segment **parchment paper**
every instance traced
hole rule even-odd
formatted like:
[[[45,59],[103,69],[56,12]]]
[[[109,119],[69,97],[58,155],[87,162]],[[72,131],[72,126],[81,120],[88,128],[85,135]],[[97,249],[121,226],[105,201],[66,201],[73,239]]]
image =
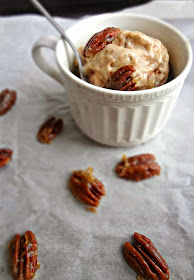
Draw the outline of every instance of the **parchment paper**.
[[[125,241],[131,241],[131,236],[135,231],[144,234],[152,240],[169,265],[171,272],[171,279],[180,280],[194,280],[194,272],[194,152],[193,148],[194,140],[194,112],[193,108],[194,98],[194,68],[190,73],[186,81],[171,117],[164,129],[157,137],[143,145],[126,148],[112,148],[95,143],[82,134],[75,124],[69,112],[65,111],[66,99],[63,88],[39,70],[32,61],[31,54],[31,48],[34,42],[41,36],[56,35],[54,29],[41,16],[25,16],[21,17],[0,18],[0,89],[8,87],[17,90],[18,94],[17,103],[10,112],[0,119],[0,146],[14,149],[13,161],[7,167],[0,170],[0,280],[10,280],[7,264],[7,243],[14,234],[32,230],[36,235],[39,246],[39,261],[41,266],[37,273],[38,279],[51,280],[106,280],[134,280],[136,275],[128,266],[122,257],[122,246]],[[102,200],[97,214],[86,211],[84,205],[76,200],[68,189],[67,184],[72,169],[84,169],[91,165],[95,170],[94,175],[105,184],[107,195]],[[147,152],[154,153],[162,167],[161,176],[152,178],[138,183],[119,179],[114,172],[115,166],[124,152],[129,156]],[[47,117],[53,115],[62,117],[65,125],[61,135],[55,139],[51,145],[42,145],[36,139],[36,134],[40,125]],[[181,30],[188,38],[194,48],[194,19],[167,20]],[[77,20],[69,19],[59,19],[65,30]]]

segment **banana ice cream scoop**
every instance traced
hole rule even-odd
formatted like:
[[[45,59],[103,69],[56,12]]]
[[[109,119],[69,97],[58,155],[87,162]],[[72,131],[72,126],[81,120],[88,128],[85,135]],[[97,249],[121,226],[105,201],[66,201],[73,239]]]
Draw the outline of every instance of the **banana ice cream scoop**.
[[[118,90],[123,90],[127,91],[132,90],[140,90],[153,88],[162,85],[167,81],[169,70],[169,56],[167,48],[159,40],[146,35],[144,33],[137,31],[131,31],[127,30],[123,31],[117,28],[109,27],[93,35],[86,45],[82,53],[82,58],[84,67],[84,71],[90,83],[100,87]]]

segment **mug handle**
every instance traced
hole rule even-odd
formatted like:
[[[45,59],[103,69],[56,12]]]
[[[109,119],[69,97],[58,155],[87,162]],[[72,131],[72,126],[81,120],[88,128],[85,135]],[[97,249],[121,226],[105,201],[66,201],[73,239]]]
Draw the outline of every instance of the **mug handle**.
[[[52,50],[55,51],[57,42],[58,40],[57,38],[49,37],[42,37],[37,40],[32,49],[32,57],[37,66],[44,72],[47,74],[63,86],[63,81],[61,76],[59,70],[55,69],[48,61],[45,57],[42,52],[42,48],[47,48]]]

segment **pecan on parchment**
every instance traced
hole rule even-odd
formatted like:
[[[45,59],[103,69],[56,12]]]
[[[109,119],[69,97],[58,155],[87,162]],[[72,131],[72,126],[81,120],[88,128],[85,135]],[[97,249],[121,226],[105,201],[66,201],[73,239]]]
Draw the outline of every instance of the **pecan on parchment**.
[[[38,245],[34,233],[30,231],[26,231],[25,235],[20,236],[20,234],[17,234],[13,237],[8,246],[11,268],[11,274],[14,280],[29,280],[33,278],[37,269],[39,268],[39,264],[37,261],[37,255]]]
[[[7,113],[12,107],[14,105],[16,101],[17,95],[16,91],[7,89],[4,89],[4,90],[0,92],[0,116],[1,116]]]
[[[129,242],[124,243],[123,250],[124,257],[129,266],[139,275],[143,277],[143,279],[152,280],[168,280],[170,276],[170,273],[169,268],[166,262],[159,252],[158,251],[150,239],[149,239],[145,236],[138,233],[134,233],[134,235],[135,243],[133,247]]]
[[[101,197],[106,195],[105,189],[103,184],[93,176],[93,168],[90,167],[85,170],[81,170],[73,171],[73,172],[70,178],[69,185],[70,188],[74,196],[85,204],[94,207],[98,207],[100,202]]]
[[[60,133],[63,127],[63,120],[61,119],[56,119],[55,117],[51,117],[42,124],[37,134],[37,137],[38,139],[41,143],[50,144],[53,139]]]
[[[160,175],[161,168],[159,164],[155,161],[156,157],[152,154],[140,154],[142,155],[137,155],[132,157],[128,157],[125,155],[122,156],[122,160],[117,165],[115,170],[117,174],[120,178],[128,179],[129,180],[140,181],[140,180],[149,178],[155,175]]]
[[[105,82],[104,88],[116,90],[125,91],[133,91],[137,89],[137,87],[136,83],[133,78],[134,77],[131,77],[132,74],[135,70],[132,64],[127,66],[124,66],[120,68],[110,76],[106,83]]]
[[[13,152],[11,149],[0,149],[0,168],[5,166],[6,165],[11,161]]]
[[[112,43],[112,42],[120,31],[122,31],[118,28],[113,27],[109,27],[93,35],[88,42],[85,47],[83,51],[83,56],[88,57],[91,55],[95,55],[98,52],[105,48],[106,45]]]

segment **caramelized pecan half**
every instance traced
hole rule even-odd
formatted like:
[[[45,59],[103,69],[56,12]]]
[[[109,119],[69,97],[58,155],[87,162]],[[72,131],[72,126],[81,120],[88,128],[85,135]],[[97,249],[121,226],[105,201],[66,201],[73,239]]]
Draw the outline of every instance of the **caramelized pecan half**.
[[[89,168],[85,170],[81,170],[73,171],[73,172],[70,178],[69,185],[70,188],[72,192],[77,199],[90,206],[97,207],[99,206],[100,201],[101,197],[106,195],[105,189],[103,184],[93,176],[93,170],[90,166]]]
[[[30,231],[26,231],[25,235],[21,236],[17,234],[13,237],[8,246],[9,250],[9,254],[11,266],[11,273],[14,280],[29,280],[33,278],[37,269],[39,268],[39,264],[37,262],[37,252],[38,246],[34,233]]]
[[[11,161],[13,152],[11,149],[0,149],[0,168],[5,166],[6,165]]]
[[[111,75],[105,84],[104,88],[123,91],[133,91],[137,89],[136,83],[132,77],[131,76],[132,74],[135,70],[132,64],[127,66],[124,66],[120,68],[115,72]]]
[[[119,28],[109,27],[93,35],[88,42],[85,47],[83,52],[83,56],[88,57],[91,55],[95,55],[98,52],[105,48],[106,45],[112,43],[112,42],[120,31],[120,29]]]
[[[16,91],[7,89],[5,89],[1,92],[0,93],[0,116],[6,114],[12,107],[14,105],[16,101],[17,95]]]
[[[63,123],[62,119],[56,119],[55,117],[51,117],[42,124],[37,134],[37,137],[38,139],[41,143],[50,144],[53,139],[60,133],[63,127]]]
[[[127,241],[124,245],[123,250],[124,257],[129,266],[139,275],[143,277],[143,279],[154,280],[168,280],[170,276],[170,273],[169,268],[166,262],[159,252],[158,251],[150,239],[149,239],[145,236],[138,233],[134,233],[135,245],[133,246],[128,242]]]
[[[126,155],[123,155],[121,162],[118,163],[115,170],[119,177],[122,178],[136,181],[140,181],[140,180],[149,178],[155,175],[160,175],[161,168],[157,162],[155,162],[156,157],[152,154],[140,154],[142,155],[137,155],[132,157],[128,157],[128,159]]]

